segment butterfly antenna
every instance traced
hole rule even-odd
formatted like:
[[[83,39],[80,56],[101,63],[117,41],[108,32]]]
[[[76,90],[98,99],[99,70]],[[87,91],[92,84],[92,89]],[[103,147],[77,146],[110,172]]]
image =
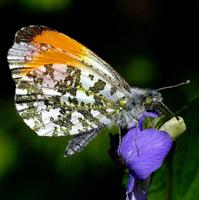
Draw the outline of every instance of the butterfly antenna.
[[[171,116],[174,116],[178,121],[178,117],[175,115],[177,114],[175,114],[162,102],[160,102],[163,107],[171,114],[173,115]]]
[[[188,81],[185,81],[175,85],[163,87],[156,90],[157,91],[165,90],[166,89],[175,88],[180,86],[185,85],[190,83],[190,80],[186,80]]]

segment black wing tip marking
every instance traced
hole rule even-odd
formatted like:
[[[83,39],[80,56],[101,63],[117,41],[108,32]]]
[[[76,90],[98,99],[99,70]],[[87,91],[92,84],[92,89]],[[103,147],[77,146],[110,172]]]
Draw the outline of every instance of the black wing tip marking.
[[[45,26],[39,25],[29,25],[31,26],[24,27],[19,30],[16,34],[15,37],[15,41],[16,43],[25,42],[31,42],[33,40],[35,36],[40,35],[43,31],[48,30],[54,30]]]

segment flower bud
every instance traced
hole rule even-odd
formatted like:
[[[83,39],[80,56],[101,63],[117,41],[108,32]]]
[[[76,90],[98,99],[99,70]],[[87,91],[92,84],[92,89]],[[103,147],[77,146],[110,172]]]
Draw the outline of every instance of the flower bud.
[[[163,131],[167,132],[170,136],[170,137],[174,139],[174,140],[179,136],[186,130],[186,126],[184,121],[182,117],[174,117],[172,118],[162,125],[159,130],[162,131]]]

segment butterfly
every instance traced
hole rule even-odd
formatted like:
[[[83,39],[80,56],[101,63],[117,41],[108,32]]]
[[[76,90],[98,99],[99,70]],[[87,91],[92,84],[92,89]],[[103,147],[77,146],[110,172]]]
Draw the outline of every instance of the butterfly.
[[[68,36],[50,28],[43,26],[29,26],[23,28],[16,33],[13,46],[9,49],[7,58],[16,87],[15,101],[17,111],[27,125],[40,136],[63,136],[70,135],[74,136],[68,143],[64,156],[70,156],[80,151],[104,128],[109,128],[115,125],[120,127],[131,128],[146,110],[152,110],[162,102],[162,96],[157,90],[143,89],[130,86],[112,67],[90,50],[78,42]]]

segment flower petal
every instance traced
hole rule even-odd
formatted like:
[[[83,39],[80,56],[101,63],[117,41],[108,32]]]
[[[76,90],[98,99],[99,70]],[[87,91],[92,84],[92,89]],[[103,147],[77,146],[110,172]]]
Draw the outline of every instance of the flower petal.
[[[150,178],[143,181],[142,182],[136,179],[135,180],[131,174],[129,176],[127,192],[126,193],[126,200],[146,200],[147,198],[147,192],[149,185]]]
[[[149,117],[154,118],[159,116],[157,113],[153,112],[144,112],[142,116],[140,118],[138,122],[138,127],[141,131],[143,128],[142,127],[144,119],[147,117]]]
[[[151,173],[160,167],[163,161],[170,149],[172,145],[172,140],[167,133],[163,131],[159,131],[155,129],[146,129],[140,132],[139,132],[138,128],[134,128],[128,131],[128,132],[123,138],[121,143],[120,154],[126,163],[134,177],[142,180],[143,179],[147,178]]]
[[[133,191],[135,181],[134,177],[130,174],[129,173],[128,185],[127,189],[127,193],[129,193]]]

